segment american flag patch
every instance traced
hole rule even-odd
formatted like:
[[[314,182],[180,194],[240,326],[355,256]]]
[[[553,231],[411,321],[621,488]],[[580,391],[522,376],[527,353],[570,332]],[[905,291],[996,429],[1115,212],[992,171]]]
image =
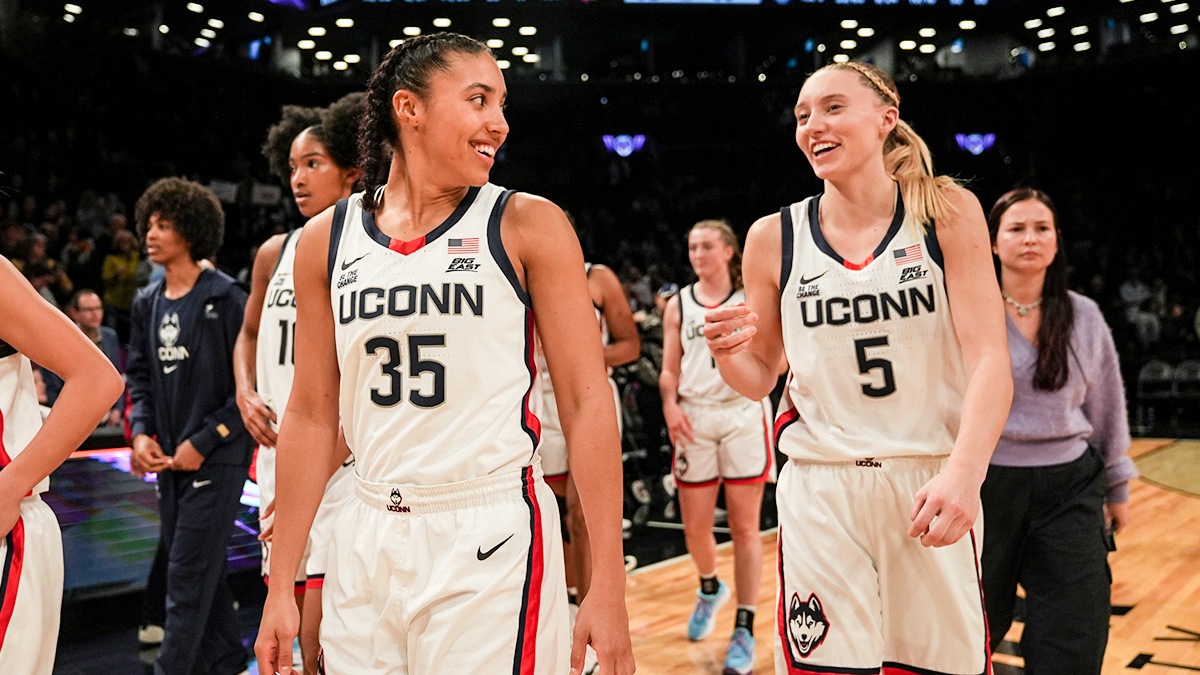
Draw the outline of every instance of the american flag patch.
[[[477,236],[472,238],[452,239],[448,239],[448,244],[447,253],[453,255],[476,254],[479,252],[479,240]]]
[[[915,244],[901,249],[894,249],[893,254],[897,266],[907,265],[922,259],[921,249],[919,244]]]

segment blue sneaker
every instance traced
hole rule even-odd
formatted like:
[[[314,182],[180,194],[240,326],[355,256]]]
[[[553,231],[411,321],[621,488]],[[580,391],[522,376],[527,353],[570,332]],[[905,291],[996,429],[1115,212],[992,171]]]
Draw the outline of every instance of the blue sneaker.
[[[701,592],[697,592],[698,599],[687,626],[689,640],[699,641],[711,634],[715,626],[715,615],[720,608],[729,601],[731,593],[729,587],[722,581],[718,580],[719,585],[716,595],[707,595]]]
[[[724,666],[723,675],[752,675],[754,666],[755,639],[747,629],[738,627],[734,632],[727,649],[727,655]]]

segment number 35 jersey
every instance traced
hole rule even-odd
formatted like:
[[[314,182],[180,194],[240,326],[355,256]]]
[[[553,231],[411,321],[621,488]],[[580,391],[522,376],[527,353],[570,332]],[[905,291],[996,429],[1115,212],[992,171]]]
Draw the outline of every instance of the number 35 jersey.
[[[534,321],[529,297],[522,288],[500,239],[500,219],[512,191],[491,184],[471,188],[449,218],[422,238],[409,241],[394,240],[379,229],[372,213],[362,209],[360,193],[335,206],[328,263],[337,354],[341,368],[340,421],[361,478],[376,483],[428,485],[455,482],[525,466],[532,462],[541,436],[538,412],[542,398],[534,360]]]
[[[778,449],[798,460],[833,462],[885,457],[946,455],[952,450],[959,426],[966,379],[948,302],[941,253],[932,225],[924,236],[903,225],[904,207],[898,198],[895,216],[883,240],[868,259],[859,265],[842,259],[825,240],[818,221],[820,194],[782,209],[781,317],[784,346],[791,370],[774,428]]]

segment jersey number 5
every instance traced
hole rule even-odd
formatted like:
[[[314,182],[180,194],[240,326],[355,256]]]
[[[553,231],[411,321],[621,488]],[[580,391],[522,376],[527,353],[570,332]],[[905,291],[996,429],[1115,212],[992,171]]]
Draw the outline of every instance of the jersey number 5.
[[[887,346],[889,342],[887,336],[854,340],[855,347],[860,373],[867,375],[873,370],[878,369],[882,372],[883,380],[882,386],[876,387],[871,383],[863,384],[861,387],[864,394],[871,397],[886,397],[896,391],[892,362],[881,358],[867,358],[867,348]]]
[[[445,335],[408,335],[409,364],[409,378],[420,379],[425,372],[433,373],[433,393],[424,394],[419,387],[409,391],[409,401],[417,407],[426,408],[433,408],[443,403],[445,399],[445,365],[439,362],[421,359],[420,347],[445,347]],[[386,358],[380,365],[382,374],[390,379],[389,392],[385,394],[373,387],[370,394],[372,402],[382,407],[390,407],[402,403],[403,397],[402,376],[399,370],[401,363],[401,351],[399,342],[394,337],[373,337],[365,343],[366,354],[372,355],[384,350]]]

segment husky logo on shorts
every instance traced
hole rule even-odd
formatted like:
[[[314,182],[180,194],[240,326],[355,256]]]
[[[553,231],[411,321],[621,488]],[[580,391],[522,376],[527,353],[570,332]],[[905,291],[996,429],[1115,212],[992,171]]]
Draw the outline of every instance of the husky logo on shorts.
[[[406,513],[410,512],[410,508],[406,506],[401,506],[402,498],[399,488],[393,488],[390,497],[392,503],[386,507],[390,511],[400,513]]]
[[[802,657],[806,658],[820,645],[827,633],[829,626],[819,600],[816,595],[811,593],[807,603],[801,603],[798,594],[793,593],[788,613],[787,630],[791,645]]]
[[[681,451],[677,455],[675,464],[677,476],[682,476],[687,473],[688,463],[686,457]]]

